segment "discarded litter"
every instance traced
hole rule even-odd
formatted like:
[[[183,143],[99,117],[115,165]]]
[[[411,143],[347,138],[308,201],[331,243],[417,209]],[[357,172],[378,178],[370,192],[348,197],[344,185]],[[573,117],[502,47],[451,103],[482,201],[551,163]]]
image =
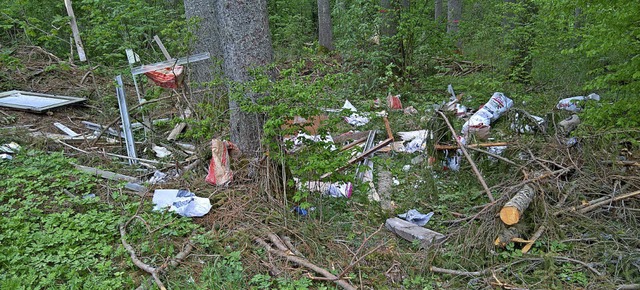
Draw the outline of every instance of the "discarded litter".
[[[464,123],[462,128],[462,132],[466,137],[470,134],[475,134],[478,138],[485,139],[488,137],[491,122],[496,120],[513,105],[513,101],[500,92],[495,92],[487,103],[481,108]]]
[[[198,217],[203,216],[208,213],[212,206],[208,198],[197,197],[195,194],[187,190],[179,189],[156,189],[154,193],[152,201],[155,205],[153,209],[155,211],[159,211],[168,208],[168,211],[174,212],[185,217]]]
[[[183,73],[184,69],[183,66],[177,65],[176,66],[163,68],[153,71],[143,73],[157,85],[164,88],[169,88],[173,89],[177,88],[181,85],[183,78]]]
[[[154,145],[153,144],[152,149],[155,153],[157,157],[162,158],[172,155],[172,154],[169,150],[164,147]]]
[[[582,102],[588,100],[593,100],[598,101],[600,100],[600,96],[594,93],[592,93],[587,96],[577,96],[563,99],[559,101],[556,107],[558,109],[565,110],[573,112],[580,112],[582,109]]]
[[[37,112],[41,112],[58,107],[72,104],[85,101],[85,98],[80,98],[67,96],[55,95],[21,91],[15,91],[0,92],[0,106],[24,110],[28,110]]]
[[[432,216],[433,216],[434,212],[430,212],[426,214],[421,214],[418,210],[414,209],[410,209],[409,211],[403,214],[399,214],[398,217],[417,225],[422,226],[426,225]]]
[[[409,141],[409,143],[404,145],[404,148],[400,151],[407,153],[413,153],[417,151],[423,151],[426,147],[425,141],[429,136],[429,130],[416,130],[418,131],[399,132],[397,133],[404,142]]]
[[[403,107],[400,100],[400,95],[394,95],[388,94],[387,99],[387,105],[389,108],[390,109],[395,110],[399,110],[403,109]]]
[[[21,148],[21,146],[14,142],[10,142],[12,143],[7,143],[0,146],[0,159],[12,160],[13,158],[13,154],[17,153]]]
[[[300,182],[298,178],[294,178],[298,189],[302,189],[303,188],[313,192],[319,192],[325,195],[333,197],[345,197],[349,198],[351,195],[353,190],[353,186],[351,182],[346,183],[342,182],[338,182],[334,183],[318,181],[309,181],[304,183]]]
[[[517,112],[514,117],[514,122],[510,125],[510,129],[522,134],[531,133],[536,130],[538,126],[544,126],[546,122],[544,118],[538,116],[530,115],[531,118],[524,118]],[[529,119],[534,119],[537,125],[531,125],[531,120]]]
[[[505,149],[506,151],[507,146],[492,146],[487,149],[487,151],[493,154],[498,155],[502,155]],[[496,161],[496,158],[489,156],[488,159],[492,161]]]
[[[558,124],[561,130],[564,134],[568,134],[572,131],[579,125],[581,121],[578,115],[574,114],[569,117],[565,119]]]
[[[345,117],[345,121],[350,124],[354,126],[361,126],[366,124],[369,122],[369,118],[364,116],[359,115],[357,109],[347,100],[346,100],[342,108],[343,109],[350,110],[352,113],[349,117]]]
[[[149,179],[148,183],[153,184],[162,183],[166,182],[168,175],[158,170],[157,169],[154,173],[154,175]]]
[[[315,210],[314,206],[308,209],[305,209],[298,206],[294,206],[291,211],[299,215],[304,216],[308,216],[310,211],[311,211]]]
[[[212,157],[210,162],[208,175],[205,180],[209,183],[215,185],[228,185],[232,179],[233,173],[230,168],[229,151],[237,151],[239,150],[236,145],[228,141],[224,141],[217,139],[213,139],[211,142]]]
[[[404,114],[409,115],[413,115],[418,113],[418,110],[413,107],[414,106],[411,106],[407,107],[403,110]]]

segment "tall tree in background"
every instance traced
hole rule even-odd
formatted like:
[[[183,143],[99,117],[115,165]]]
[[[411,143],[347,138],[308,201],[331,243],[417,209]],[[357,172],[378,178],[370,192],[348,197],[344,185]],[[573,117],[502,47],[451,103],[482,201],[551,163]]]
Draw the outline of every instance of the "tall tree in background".
[[[447,6],[447,33],[455,33],[459,31],[459,22],[461,18],[462,10],[462,0],[448,0]]]
[[[331,12],[329,0],[317,0],[318,12],[318,27],[319,45],[330,51],[334,50],[335,48],[333,41],[332,25],[331,18]]]
[[[435,17],[434,17],[436,22],[439,23],[441,22],[444,17],[444,13],[443,0],[435,0],[435,11],[434,13]]]

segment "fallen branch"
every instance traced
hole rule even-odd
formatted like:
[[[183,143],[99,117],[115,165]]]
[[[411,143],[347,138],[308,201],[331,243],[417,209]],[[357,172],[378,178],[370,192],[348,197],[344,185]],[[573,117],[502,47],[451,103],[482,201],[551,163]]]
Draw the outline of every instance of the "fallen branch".
[[[554,257],[555,259],[560,261],[571,262],[576,263],[582,265],[591,271],[598,276],[603,276],[603,273],[601,273],[594,268],[588,264],[582,261],[566,257]]]
[[[357,289],[347,281],[342,279],[338,279],[338,277],[332,274],[328,271],[320,267],[319,267],[305,259],[288,253],[282,250],[272,248],[269,244],[260,238],[255,238],[255,241],[262,246],[269,252],[281,257],[285,258],[287,261],[295,263],[305,267],[317,273],[334,282],[340,286],[344,289],[349,290],[354,290]],[[279,247],[277,244],[276,242],[276,246]]]
[[[522,248],[521,252],[524,254],[526,254],[531,248],[540,236],[541,236],[545,229],[545,226],[540,226],[539,228],[532,236],[529,240],[527,244]]]
[[[492,153],[488,151],[473,147],[465,146],[466,149],[470,149],[470,150],[478,152],[483,153],[490,156],[505,162],[512,165],[517,166],[521,166],[516,163],[502,156]]]
[[[635,196],[640,195],[640,191],[637,191],[617,196],[603,201],[597,202],[593,204],[578,210],[579,213],[583,214],[593,210],[603,205],[617,201]]]
[[[486,270],[472,272],[455,270],[448,269],[431,266],[430,269],[431,272],[447,274],[453,275],[464,276],[477,276],[484,275],[490,273],[490,269],[484,269]]]
[[[483,143],[469,144],[464,147],[468,149],[470,148],[485,147],[503,146],[506,146],[510,144],[507,142],[494,142],[492,143]],[[453,150],[460,149],[460,145],[452,145],[436,144],[435,146],[435,150]]]
[[[150,274],[151,274],[158,287],[162,290],[166,290],[166,288],[162,282],[159,278],[157,274],[157,268],[151,266],[146,264],[139,259],[136,254],[132,246],[128,244],[125,238],[126,236],[126,226],[128,225],[128,221],[127,223],[120,225],[120,230],[121,240],[122,244],[129,253],[132,261],[137,267]]]
[[[471,165],[473,170],[484,189],[490,201],[494,202],[495,200],[491,192],[483,178],[476,165],[469,154],[466,150],[464,145],[460,141],[456,133],[445,114],[440,111],[437,111],[438,115],[439,113],[445,121],[458,145],[462,151],[468,161]]]

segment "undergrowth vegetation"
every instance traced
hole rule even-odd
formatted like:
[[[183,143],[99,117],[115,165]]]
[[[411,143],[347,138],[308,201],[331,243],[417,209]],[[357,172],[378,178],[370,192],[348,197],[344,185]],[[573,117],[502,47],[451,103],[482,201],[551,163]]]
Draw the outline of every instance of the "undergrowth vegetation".
[[[618,285],[639,283],[638,198],[612,202],[592,212],[577,211],[591,202],[640,189],[637,160],[640,150],[640,107],[637,103],[640,90],[640,1],[506,1],[492,0],[464,1],[459,32],[446,33],[447,19],[434,20],[434,1],[389,1],[394,9],[383,9],[382,1],[364,0],[331,1],[336,51],[318,49],[316,1],[268,1],[270,25],[276,60],[269,72],[255,71],[254,79],[231,89],[219,71],[209,83],[177,90],[162,89],[141,81],[148,104],[131,115],[169,118],[155,126],[148,136],[138,130],[136,137],[148,138],[143,145],[169,144],[162,132],[183,121],[188,125],[177,141],[194,144],[201,164],[169,184],[145,184],[151,188],[185,187],[213,202],[213,210],[203,218],[187,219],[173,213],[152,211],[151,194],[141,198],[123,189],[123,184],[101,180],[74,170],[74,162],[124,171],[145,180],[154,170],[125,164],[103,155],[87,157],[65,146],[23,138],[19,114],[2,111],[0,142],[19,141],[25,148],[11,160],[0,159],[0,289],[53,289],[58,288],[123,289],[154,286],[151,277],[136,266],[121,241],[125,238],[142,262],[163,269],[159,277],[171,289],[336,289],[336,285],[260,246],[256,239],[270,233],[288,237],[295,254],[363,289],[611,289]],[[89,98],[83,116],[65,116],[71,123],[100,116],[103,123],[119,116],[113,93],[112,74],[128,74],[124,49],[133,48],[147,64],[164,58],[152,40],[157,33],[174,56],[191,53],[192,29],[199,20],[185,21],[182,1],[124,1],[74,0],[74,8],[91,65],[78,65],[71,50],[69,21],[62,2],[8,0],[0,9],[0,90],[43,90]],[[283,190],[276,195],[263,184],[250,183],[252,160],[231,163],[236,178],[230,187],[214,187],[204,183],[205,163],[211,156],[210,139],[229,137],[228,100],[239,100],[247,88],[262,97],[242,104],[243,110],[264,115],[264,158],[257,161]],[[498,159],[481,151],[470,152],[496,201],[491,202],[466,159],[456,172],[448,162],[456,150],[434,150],[434,144],[455,144],[452,134],[435,110],[450,98],[446,86],[452,83],[460,103],[474,110],[485,104],[493,92],[503,92],[514,101],[513,109],[491,124],[490,141],[509,143]],[[422,153],[389,152],[370,156],[374,176],[371,183],[358,181],[355,174],[369,169],[363,165],[343,166],[363,149],[339,151],[341,145],[294,138],[301,131],[325,141],[352,130],[377,130],[377,141],[386,137],[381,111],[386,110],[392,132],[429,129],[432,136]],[[417,242],[407,242],[380,227],[389,218],[412,209],[435,213],[426,227],[447,235],[444,243],[425,249]],[[528,181],[537,193],[519,224],[512,228],[524,238],[496,246],[495,238],[508,228],[496,217],[502,205]],[[572,133],[561,132],[558,123],[573,114],[554,108],[561,98],[598,93],[602,100],[581,103],[580,124]],[[316,181],[327,172],[335,172],[323,181],[355,184],[350,198],[334,198],[298,186]],[[525,113],[545,118],[544,128],[520,135],[511,128]],[[340,109],[348,99],[369,122],[358,127],[343,122],[353,112]],[[400,94],[403,106],[417,109],[414,115],[386,107],[386,96]],[[522,253],[523,241],[543,226],[544,231],[527,253]],[[297,117],[311,119],[322,114],[318,130],[292,122]],[[185,161],[173,156],[160,160],[170,169],[183,170]],[[371,199],[373,189],[388,188],[387,205]],[[168,267],[189,243],[194,251],[174,267]],[[447,114],[457,132],[466,120]],[[192,117],[182,120],[174,111],[192,108]],[[150,149],[138,157],[157,158]],[[435,273],[433,266],[457,271]],[[553,173],[551,178],[536,180],[543,173]],[[31,119],[30,128],[45,121]],[[154,101],[177,96],[177,101]],[[472,137],[468,143],[486,142]],[[119,226],[127,224],[123,238]]]

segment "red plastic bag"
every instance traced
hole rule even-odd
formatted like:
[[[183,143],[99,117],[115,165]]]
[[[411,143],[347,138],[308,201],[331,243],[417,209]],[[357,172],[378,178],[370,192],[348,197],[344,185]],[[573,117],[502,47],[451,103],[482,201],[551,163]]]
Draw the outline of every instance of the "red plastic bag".
[[[403,109],[400,99],[399,100],[400,95],[396,95],[394,96],[390,94],[387,97],[387,104],[390,110],[391,109]]]
[[[214,185],[220,185],[224,186],[229,184],[233,177],[233,173],[230,168],[229,155],[230,151],[238,150],[237,146],[231,142],[217,139],[212,139],[211,144],[212,156],[209,167],[209,172],[205,180],[208,183]]]
[[[157,70],[144,73],[146,76],[159,86],[165,88],[170,88],[174,89],[179,87],[182,82],[183,77],[182,76],[184,70],[183,66],[175,66],[173,67],[169,67]]]

